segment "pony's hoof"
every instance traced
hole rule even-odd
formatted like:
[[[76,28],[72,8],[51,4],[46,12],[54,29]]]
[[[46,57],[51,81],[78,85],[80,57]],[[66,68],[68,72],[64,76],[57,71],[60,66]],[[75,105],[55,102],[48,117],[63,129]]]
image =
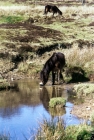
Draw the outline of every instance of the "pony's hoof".
[[[41,86],[43,86],[43,83],[41,82],[38,84]]]

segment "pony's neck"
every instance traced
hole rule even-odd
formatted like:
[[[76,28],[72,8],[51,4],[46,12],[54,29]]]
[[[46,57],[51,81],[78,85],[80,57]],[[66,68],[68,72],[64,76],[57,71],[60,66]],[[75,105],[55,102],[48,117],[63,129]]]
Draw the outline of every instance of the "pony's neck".
[[[43,69],[47,74],[49,74],[51,70],[48,65],[45,65]]]
[[[52,66],[51,66],[47,64],[45,64],[44,68],[43,68],[45,72],[49,75],[49,74],[52,70]]]

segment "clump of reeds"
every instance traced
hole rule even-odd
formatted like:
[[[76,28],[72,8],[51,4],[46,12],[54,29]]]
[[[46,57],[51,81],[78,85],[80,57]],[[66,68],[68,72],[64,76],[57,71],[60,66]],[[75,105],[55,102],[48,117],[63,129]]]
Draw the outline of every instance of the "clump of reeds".
[[[58,119],[58,123],[57,121],[56,125],[52,119],[49,123],[47,120],[44,120],[44,122],[41,126],[41,128],[38,132],[37,137],[36,135],[36,140],[52,140],[50,139],[55,140],[63,140],[63,139],[65,135],[64,126],[61,119]]]

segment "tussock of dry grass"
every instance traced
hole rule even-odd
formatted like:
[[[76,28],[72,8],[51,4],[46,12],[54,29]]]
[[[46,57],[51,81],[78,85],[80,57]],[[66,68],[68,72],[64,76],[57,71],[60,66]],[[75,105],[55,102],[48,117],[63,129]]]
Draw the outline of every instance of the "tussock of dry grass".
[[[86,47],[82,49],[78,48],[79,47],[75,47],[67,50],[63,50],[63,52],[65,55],[68,67],[69,66],[79,66],[84,68],[88,67],[89,69],[89,66],[91,70],[94,71],[94,48],[92,47],[88,48]]]
[[[37,136],[36,135],[36,140],[38,140],[43,139],[44,140],[44,139],[47,140],[52,140],[50,139],[55,140],[60,140],[58,139],[62,140],[61,139],[63,140],[64,136],[65,136],[64,127],[62,123],[62,122],[61,118],[57,123],[56,126],[53,121],[49,122],[48,123],[45,119],[44,122],[45,123],[41,125],[41,130],[39,130],[39,132]]]

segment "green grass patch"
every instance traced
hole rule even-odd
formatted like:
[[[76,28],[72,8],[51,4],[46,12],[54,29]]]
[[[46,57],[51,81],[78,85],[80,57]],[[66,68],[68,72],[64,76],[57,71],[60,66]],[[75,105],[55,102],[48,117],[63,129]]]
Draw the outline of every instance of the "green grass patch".
[[[20,16],[1,16],[0,19],[0,24],[5,23],[13,23],[20,22],[24,20],[24,17]]]
[[[87,83],[83,84],[79,84],[74,86],[74,89],[75,91],[78,95],[81,94],[81,93],[86,95],[87,94],[94,93],[94,84],[92,83],[88,84],[90,83],[87,84]]]
[[[57,97],[55,98],[51,98],[49,102],[49,106],[51,107],[55,107],[57,105],[62,104],[64,106],[66,102],[67,101],[63,98],[61,97]]]
[[[92,128],[91,127],[84,124],[83,125],[73,126],[71,126],[67,127],[65,131],[66,135],[64,139],[65,140],[90,140],[92,136]]]

